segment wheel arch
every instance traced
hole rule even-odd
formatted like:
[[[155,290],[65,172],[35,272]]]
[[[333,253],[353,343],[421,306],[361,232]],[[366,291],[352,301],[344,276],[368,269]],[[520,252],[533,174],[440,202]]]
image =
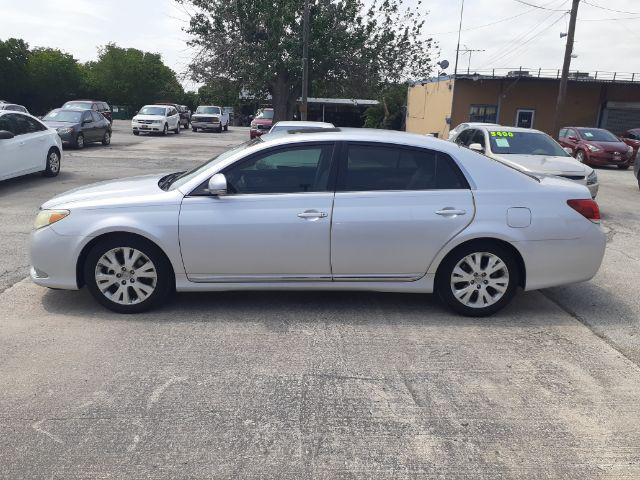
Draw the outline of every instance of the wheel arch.
[[[106,232],[91,239],[82,249],[76,260],[76,281],[78,288],[82,288],[85,284],[84,273],[84,264],[89,253],[94,246],[101,241],[109,238],[128,237],[138,238],[139,239],[149,243],[158,249],[161,253],[166,261],[170,271],[174,283],[175,285],[175,272],[171,260],[162,247],[148,237],[137,233],[126,231],[113,231],[111,232]]]
[[[500,246],[508,250],[513,254],[518,266],[519,280],[519,286],[524,289],[526,285],[526,266],[522,255],[518,249],[511,243],[505,240],[494,237],[489,237],[485,236],[469,239],[456,245],[447,252],[441,259],[438,264],[435,275],[436,286],[440,275],[442,275],[441,268],[445,261],[449,257],[459,250],[473,244],[485,244],[489,243]]]

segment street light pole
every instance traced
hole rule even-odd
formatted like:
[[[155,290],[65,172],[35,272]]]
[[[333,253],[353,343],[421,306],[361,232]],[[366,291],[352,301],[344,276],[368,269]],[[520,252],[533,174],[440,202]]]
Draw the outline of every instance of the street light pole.
[[[303,32],[302,77],[302,96],[300,109],[301,115],[301,120],[307,120],[307,105],[309,73],[308,70],[308,54],[309,32],[309,0],[305,0],[303,18]]]
[[[578,8],[580,0],[573,0],[572,7],[570,14],[570,19],[565,50],[563,66],[554,118],[552,135],[557,135],[560,128],[560,116],[565,106],[567,87],[571,58],[573,51],[574,39]]]

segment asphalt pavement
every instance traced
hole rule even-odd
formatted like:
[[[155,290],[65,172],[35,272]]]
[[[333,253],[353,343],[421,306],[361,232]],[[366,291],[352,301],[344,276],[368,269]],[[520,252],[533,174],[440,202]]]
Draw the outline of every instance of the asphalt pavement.
[[[539,292],[521,293],[507,309],[487,320],[457,317],[428,295],[334,292],[245,292],[181,294],[159,311],[126,317],[103,310],[86,291],[55,291],[37,287],[28,280],[27,238],[38,206],[57,193],[86,183],[144,173],[185,170],[248,138],[248,129],[233,128],[224,134],[185,132],[164,137],[133,137],[124,122],[116,121],[112,145],[67,151],[59,178],[49,179],[36,175],[0,183],[3,210],[0,228],[4,254],[0,258],[0,479],[162,478],[284,479],[414,479],[421,478],[472,479],[523,478],[548,479],[640,479],[640,354],[639,337],[640,305],[636,289],[640,275],[638,187],[631,172],[598,168],[601,184],[599,199],[609,240],[603,267],[593,281]]]

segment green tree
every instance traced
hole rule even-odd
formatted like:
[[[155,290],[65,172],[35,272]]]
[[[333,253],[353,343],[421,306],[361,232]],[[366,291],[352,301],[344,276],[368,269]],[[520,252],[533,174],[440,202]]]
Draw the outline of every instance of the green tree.
[[[121,48],[114,44],[109,44],[99,49],[98,60],[88,65],[88,78],[89,88],[100,93],[101,97],[117,105],[129,105],[136,108],[148,103],[159,101],[171,101],[178,102],[184,94],[184,90],[176,78],[175,72],[163,63],[160,54],[151,53],[132,48]]]
[[[420,15],[420,4],[413,8],[405,8],[401,0],[373,0],[367,8],[363,0],[310,0],[310,72],[312,95],[360,97],[373,95],[382,84],[400,82],[410,77],[425,77],[431,70],[432,39],[424,39],[422,32],[424,22]],[[272,97],[276,120],[290,118],[301,89],[302,16],[304,0],[233,0],[175,0],[193,6],[196,12],[192,17],[187,31],[191,36],[190,44],[199,49],[199,54],[190,66],[193,79],[207,84],[213,78],[223,76],[259,96],[269,93]]]
[[[379,104],[368,108],[364,113],[365,122],[364,126],[367,128],[376,128],[398,130],[403,129],[403,123],[405,115],[407,88],[407,84],[390,84],[382,88],[378,97]]]
[[[219,76],[210,78],[207,83],[199,88],[199,96],[203,103],[224,106],[234,106],[238,105],[241,88],[237,83],[227,78]]]
[[[26,97],[26,102],[33,113],[44,113],[52,108],[58,107],[70,98],[76,98],[83,90],[83,77],[77,61],[73,56],[57,49],[45,48],[36,48],[30,52],[26,66],[28,81],[27,80],[28,93]]]
[[[0,41],[0,99],[17,102],[24,102],[27,91],[27,64],[29,53],[28,44],[20,39],[10,38],[5,41]]]

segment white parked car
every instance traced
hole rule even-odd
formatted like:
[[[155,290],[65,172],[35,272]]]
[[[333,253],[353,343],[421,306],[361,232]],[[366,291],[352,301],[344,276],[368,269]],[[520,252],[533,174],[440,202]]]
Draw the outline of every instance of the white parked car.
[[[139,312],[162,303],[171,291],[206,291],[280,289],[313,290],[367,290],[421,293],[437,292],[440,298],[458,312],[467,315],[489,315],[507,305],[519,287],[531,290],[587,280],[598,271],[605,251],[605,237],[599,225],[599,209],[586,187],[554,177],[537,178],[446,141],[400,132],[357,129],[273,136],[250,141],[227,151],[191,171],[150,175],[99,183],[65,193],[41,205],[31,240],[31,276],[37,284],[53,288],[76,289],[86,285],[98,301],[115,312]]]
[[[25,113],[29,113],[27,109],[24,106],[16,104],[0,101],[0,110],[7,110],[20,112]]]
[[[310,121],[279,121],[272,126],[268,133],[270,134],[277,133],[300,132],[305,130],[326,129],[330,129],[335,128],[334,124],[326,122]]]
[[[3,180],[36,172],[42,172],[46,176],[52,177],[59,174],[62,156],[62,142],[56,131],[47,127],[35,117],[24,113],[7,110],[0,110],[0,180]]]
[[[195,113],[191,117],[191,123],[192,131],[196,132],[198,130],[214,130],[218,132],[227,131],[229,126],[229,114],[224,112],[222,108],[218,106],[198,106]]]
[[[492,126],[477,126],[464,129],[451,139],[452,142],[483,154],[490,158],[504,163],[534,175],[552,175],[562,177],[588,187],[592,197],[596,197],[599,187],[597,175],[593,168],[579,162],[566,151],[552,138],[543,132],[532,129],[494,125]]]
[[[177,109],[173,106],[159,105],[146,105],[139,110],[133,118],[131,123],[133,135],[139,135],[139,133],[162,133],[164,136],[170,130],[177,134],[180,134],[180,115]]]

